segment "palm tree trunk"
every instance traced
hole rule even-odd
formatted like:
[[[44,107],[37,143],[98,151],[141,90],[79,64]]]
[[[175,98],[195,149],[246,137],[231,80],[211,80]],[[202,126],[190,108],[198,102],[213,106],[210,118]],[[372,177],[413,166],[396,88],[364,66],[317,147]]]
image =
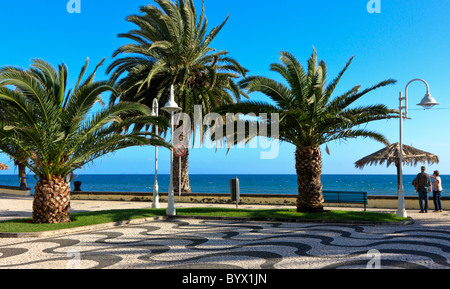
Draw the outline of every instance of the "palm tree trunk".
[[[189,174],[188,170],[189,162],[189,150],[190,149],[186,148],[186,154],[181,157],[181,192],[184,193],[191,193],[191,189],[189,179]],[[180,157],[174,154],[173,178],[173,182],[174,192],[179,192],[179,173],[180,171],[179,167],[180,161]]]
[[[70,222],[69,212],[70,210],[70,187],[64,178],[53,178],[50,180],[39,180],[35,187],[32,219],[33,217],[33,223],[59,223]]]
[[[321,152],[318,146],[312,147],[297,147],[295,154],[296,162],[296,169],[298,180],[298,189],[297,212],[323,212],[323,203],[324,201],[322,193],[321,175],[322,169],[322,165]]]
[[[189,165],[189,149],[185,143],[186,152],[181,158],[181,193],[191,193],[189,178],[189,173],[188,169]],[[179,183],[180,177],[180,157],[173,152],[173,161],[174,159],[173,168],[173,184],[174,192],[180,193],[180,181]],[[179,136],[179,141],[183,143],[184,137],[184,132],[181,132]],[[176,127],[176,131],[182,129],[183,124],[179,122]]]
[[[18,163],[18,174],[19,176],[20,188],[25,189],[27,188],[26,175],[26,166],[21,163]]]

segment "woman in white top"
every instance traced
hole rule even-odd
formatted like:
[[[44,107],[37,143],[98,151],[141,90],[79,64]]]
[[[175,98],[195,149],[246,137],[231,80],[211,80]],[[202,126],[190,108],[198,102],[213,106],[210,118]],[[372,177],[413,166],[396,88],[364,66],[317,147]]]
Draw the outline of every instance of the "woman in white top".
[[[435,212],[442,212],[441,197],[441,192],[443,191],[442,187],[442,183],[441,179],[439,175],[439,171],[436,170],[431,177],[433,179],[432,184],[433,196],[433,200],[435,208]]]

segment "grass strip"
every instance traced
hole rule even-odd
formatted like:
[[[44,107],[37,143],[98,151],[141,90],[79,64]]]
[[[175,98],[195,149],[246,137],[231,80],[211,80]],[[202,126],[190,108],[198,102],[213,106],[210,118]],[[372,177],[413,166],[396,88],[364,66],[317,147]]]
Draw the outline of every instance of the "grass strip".
[[[365,221],[376,222],[401,222],[409,220],[408,218],[400,218],[392,214],[372,212],[354,211],[341,211],[335,210],[322,213],[298,213],[293,209],[243,209],[221,208],[212,208],[197,207],[193,208],[177,208],[177,216],[233,217],[242,218],[271,219],[278,219],[282,220],[290,219],[327,220]],[[75,213],[70,214],[72,222],[59,224],[32,224],[30,218],[4,221],[0,221],[0,232],[11,233],[38,232],[72,228],[107,223],[160,216],[165,216],[165,209],[125,209],[121,210],[113,210]]]

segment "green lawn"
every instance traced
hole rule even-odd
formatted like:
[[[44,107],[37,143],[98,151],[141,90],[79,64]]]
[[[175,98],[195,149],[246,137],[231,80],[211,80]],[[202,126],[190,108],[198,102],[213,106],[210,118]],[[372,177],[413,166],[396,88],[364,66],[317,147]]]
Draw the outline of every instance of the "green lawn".
[[[336,220],[366,221],[381,222],[400,222],[410,220],[407,218],[399,218],[392,214],[357,211],[330,211],[323,213],[298,213],[293,209],[241,209],[219,208],[177,208],[177,216],[201,216],[224,217],[235,217],[265,219],[278,219],[282,220],[291,219]],[[10,233],[31,232],[37,232],[62,229],[91,225],[129,220],[159,216],[165,216],[165,209],[126,209],[124,210],[116,210],[76,213],[70,214],[72,222],[60,224],[34,224],[30,223],[30,219],[20,219],[0,222],[0,232]]]

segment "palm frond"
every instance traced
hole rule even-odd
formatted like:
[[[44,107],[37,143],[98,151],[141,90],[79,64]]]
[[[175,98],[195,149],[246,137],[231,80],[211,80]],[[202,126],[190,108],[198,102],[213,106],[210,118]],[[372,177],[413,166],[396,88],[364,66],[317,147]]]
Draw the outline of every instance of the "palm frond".
[[[239,62],[229,56],[227,51],[217,51],[209,46],[228,21],[228,17],[213,29],[208,30],[208,21],[205,15],[205,4],[202,0],[202,11],[198,14],[192,0],[157,0],[154,5],[148,5],[140,8],[141,14],[128,16],[127,21],[136,25],[136,29],[131,30],[127,33],[119,34],[119,37],[126,38],[134,42],[120,47],[114,52],[113,57],[124,56],[114,60],[107,70],[111,80],[115,82],[120,96],[111,98],[111,102],[122,101],[136,101],[151,106],[155,97],[162,106],[169,99],[169,87],[173,84],[175,92],[175,100],[185,113],[193,115],[195,105],[202,105],[202,113],[208,113],[220,105],[238,102],[249,95],[236,84],[239,78],[246,75],[248,70],[241,66]],[[191,124],[194,131],[195,125]]]
[[[378,120],[398,118],[398,111],[389,109],[384,105],[378,104],[356,107],[351,107],[355,102],[368,93],[376,89],[395,83],[392,78],[360,91],[360,86],[356,86],[340,96],[330,99],[339,81],[352,62],[353,56],[333,81],[327,85],[327,66],[323,60],[318,61],[315,48],[307,63],[307,71],[291,53],[285,51],[281,52],[280,63],[271,64],[271,70],[280,74],[288,85],[263,76],[248,76],[239,83],[241,87],[247,90],[251,93],[260,91],[276,103],[270,106],[263,102],[246,102],[233,105],[226,105],[216,111],[222,114],[242,110],[246,112],[262,113],[270,111],[279,113],[280,140],[289,142],[298,147],[318,146],[334,140],[355,138],[359,136],[364,137],[369,137],[382,142],[387,141],[381,135],[371,131],[357,129],[359,126]]]
[[[105,107],[97,112],[92,114],[94,104],[100,101],[102,93],[115,92],[109,81],[94,81],[95,74],[102,61],[95,68],[93,72],[87,78],[82,80],[87,68],[87,61],[81,70],[75,89],[66,93],[68,73],[67,67],[63,64],[54,69],[49,63],[42,60],[34,60],[31,68],[27,70],[11,67],[2,67],[0,71],[0,149],[18,159],[41,179],[49,179],[53,176],[62,177],[99,157],[123,148],[135,145],[150,145],[154,144],[169,147],[159,136],[144,132],[136,128],[141,125],[159,125],[164,132],[168,122],[164,119],[151,117],[151,110],[143,104],[123,102]],[[129,132],[125,127],[137,126]]]

